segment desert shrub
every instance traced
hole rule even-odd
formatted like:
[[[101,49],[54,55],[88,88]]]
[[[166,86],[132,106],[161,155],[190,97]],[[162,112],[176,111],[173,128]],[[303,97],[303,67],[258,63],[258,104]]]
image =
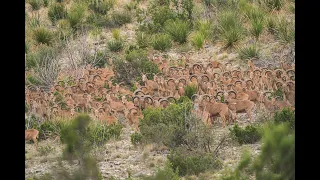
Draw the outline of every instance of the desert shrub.
[[[192,45],[196,47],[197,49],[201,49],[203,47],[205,39],[205,36],[199,31],[197,32],[195,32],[191,37],[191,41]]]
[[[212,23],[210,21],[206,20],[201,20],[196,23],[195,28],[199,31],[197,32],[201,32],[201,33],[204,37],[206,39],[210,39],[212,36],[213,31],[211,30],[212,28]]]
[[[283,1],[285,0],[259,0],[258,2],[264,6],[265,8],[266,6],[266,9],[270,11],[275,10],[280,10],[283,6],[285,2]]]
[[[122,50],[123,46],[123,42],[124,41],[120,40],[113,39],[107,42],[108,46],[109,49],[114,52],[118,52]]]
[[[274,119],[274,122],[278,124],[281,123],[288,122],[290,126],[290,128],[294,129],[295,127],[295,116],[294,111],[289,109],[290,108],[284,108],[283,110],[279,111],[276,112],[273,119]]]
[[[113,8],[116,2],[115,0],[101,0],[97,1],[90,1],[88,5],[89,9],[90,9],[96,13],[103,15],[106,15],[109,10]]]
[[[90,132],[93,133],[89,125],[92,120],[91,120],[90,116],[86,115],[79,115],[74,119],[72,120],[70,124],[62,129],[60,138],[61,142],[65,145],[65,149],[63,151],[63,159],[70,160],[70,162],[77,159],[80,165],[77,169],[72,172],[69,172],[65,169],[60,160],[60,170],[56,174],[59,179],[102,179],[98,166],[96,161],[91,154],[92,146],[93,148],[94,143],[90,137]]]
[[[109,125],[103,124],[96,122],[90,122],[88,126],[89,130],[88,131],[88,140],[92,142],[94,146],[100,146],[105,144],[108,140],[112,138],[117,139],[119,138],[122,128],[122,125],[118,124]]]
[[[118,29],[114,29],[110,32],[112,32],[112,37],[117,40],[121,40],[120,34],[120,30]]]
[[[52,32],[44,27],[38,27],[33,30],[33,38],[37,43],[42,44],[40,43],[50,46],[53,42],[54,37],[53,36],[53,32]]]
[[[64,5],[59,3],[55,3],[51,5],[48,10],[48,16],[51,22],[54,24],[56,23],[56,21],[67,17],[67,12]]]
[[[150,39],[150,35],[146,34],[147,33],[137,31],[136,36],[137,43],[140,49],[141,48],[145,48],[149,46]]]
[[[70,22],[70,26],[73,28],[78,28],[79,25],[84,21],[85,17],[86,10],[87,8],[85,4],[77,3],[76,3],[72,5],[68,12],[67,17],[68,21]]]
[[[118,82],[125,82],[125,84],[130,85],[132,86],[135,82],[141,80],[141,73],[151,73],[147,75],[148,79],[152,79],[153,78],[153,74],[158,74],[156,73],[160,72],[158,66],[154,63],[148,59],[146,51],[140,50],[133,50],[126,55],[127,60],[120,59],[116,59],[114,63],[114,69],[115,73],[115,77]]]
[[[281,101],[282,99],[283,101],[283,92],[281,88],[277,89],[277,90],[272,92],[272,97],[276,97],[275,98],[279,97]],[[270,98],[271,100],[271,97]]]
[[[30,17],[28,18],[26,22],[27,26],[31,28],[31,29],[35,28],[40,27],[41,23],[40,15],[41,14],[37,13],[35,14],[34,14]]]
[[[130,136],[131,142],[133,145],[136,145],[140,143],[142,139],[142,135],[139,133],[136,132],[134,133]]]
[[[285,44],[289,44],[294,42],[295,40],[295,35],[294,22],[290,22],[285,19],[284,17],[280,17],[277,22],[276,29],[276,36],[280,41],[281,42]]]
[[[196,94],[197,90],[197,86],[192,84],[193,85],[188,85],[184,87],[185,95],[186,96],[190,99],[191,99],[192,95]]]
[[[135,49],[133,50],[128,52],[125,56],[126,61],[130,62],[140,59],[145,59],[146,61],[148,54],[146,53],[148,52],[142,49]]]
[[[93,55],[95,57],[92,57],[96,63],[93,65],[100,68],[106,67],[105,66],[107,63],[107,58],[105,58],[107,54],[103,51],[98,51],[97,53]],[[91,62],[93,61],[88,61]]]
[[[189,25],[187,22],[180,20],[169,20],[165,22],[165,24],[164,28],[167,33],[171,35],[172,39],[176,42],[177,42],[181,44],[185,43],[187,40],[188,35],[190,30]]]
[[[249,179],[248,177],[253,176],[257,179],[283,179],[288,180],[295,179],[295,134],[287,123],[282,123],[280,124],[272,124],[264,129],[264,132],[262,136],[262,145],[261,152],[254,158],[247,152],[242,155],[242,158],[235,170],[228,172],[222,176],[222,180],[241,179]]]
[[[30,0],[27,2],[31,5],[32,11],[39,10],[43,4],[43,0]]]
[[[174,150],[168,155],[168,160],[172,165],[173,169],[178,172],[180,176],[191,175],[198,175],[202,172],[206,171],[207,170],[217,169],[221,168],[221,165],[218,160],[217,162],[214,157],[211,153],[207,153],[196,151],[189,151],[184,148],[178,148]]]
[[[264,28],[264,21],[260,20],[255,20],[251,22],[251,26],[250,33],[254,36],[257,41],[258,39],[262,33]]]
[[[44,145],[46,146],[41,146],[39,147],[39,151],[41,155],[47,155],[52,152],[53,152],[55,148],[53,146],[49,145]]]
[[[159,28],[163,27],[166,21],[170,19],[175,19],[176,17],[176,15],[173,10],[170,9],[169,6],[160,6],[156,7],[155,6],[152,10],[151,8],[151,18],[154,24],[157,25],[157,23]]]
[[[143,178],[143,180],[180,180],[179,173],[178,175],[178,171],[174,171],[171,164],[167,161],[164,167],[165,168],[160,169],[160,167],[155,174],[151,176]]]
[[[219,15],[218,22],[218,26],[220,37],[221,35],[220,39],[224,42],[226,48],[227,47],[232,47],[235,43],[239,41],[243,38],[243,34],[244,30],[242,24],[242,22],[239,15],[236,11],[226,10],[227,11],[222,11]]]
[[[151,142],[161,144],[163,144],[171,149],[173,149],[182,146],[189,150],[194,150],[201,149],[202,151],[209,152],[211,151],[211,146],[213,135],[213,129],[205,126],[202,121],[195,116],[191,114],[192,104],[192,100],[185,98],[177,104],[171,104],[164,109],[154,108],[148,108],[143,110],[144,118],[139,122],[139,126],[142,136],[142,142],[148,143]]]
[[[159,34],[155,34],[152,38],[152,43],[151,41],[152,47],[156,50],[165,51],[171,48],[172,45],[170,36],[166,34],[160,33]]]
[[[246,60],[256,57],[254,58],[259,58],[260,56],[260,52],[256,45],[255,44],[251,44],[244,47],[240,48],[239,49],[238,51],[240,59],[245,60]]]
[[[132,15],[129,12],[125,11],[116,11],[112,13],[111,16],[112,19],[115,24],[115,25],[120,26],[124,25],[125,24],[131,23],[132,19]]]
[[[274,17],[271,16],[267,18],[266,21],[266,25],[268,32],[272,33],[270,34],[275,34],[276,30],[276,22],[274,18]]]
[[[261,134],[257,126],[249,125],[244,128],[239,127],[236,123],[233,128],[229,128],[230,132],[232,136],[236,141],[242,145],[243,144],[251,144],[256,142],[260,140],[261,138]]]
[[[43,3],[44,7],[48,7],[49,3],[49,0],[43,0]]]

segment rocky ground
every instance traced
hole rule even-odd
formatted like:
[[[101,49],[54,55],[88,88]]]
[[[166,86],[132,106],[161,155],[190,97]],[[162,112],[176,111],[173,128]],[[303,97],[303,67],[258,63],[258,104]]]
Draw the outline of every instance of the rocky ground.
[[[135,131],[130,127],[124,127],[121,134],[120,138],[117,140],[112,139],[105,144],[105,146],[94,149],[93,152],[98,162],[99,167],[102,173],[103,179],[108,179],[112,178],[121,179],[126,179],[130,176],[135,179],[140,179],[140,177],[154,174],[158,167],[163,167],[166,160],[166,156],[170,153],[166,149],[153,144],[149,144],[144,146],[133,146],[130,140],[130,135]],[[63,145],[59,142],[59,138],[54,139],[50,139],[39,141],[39,150],[37,151],[32,143],[26,143],[25,178],[28,179],[35,176],[38,177],[47,173],[51,173],[54,169],[59,167],[58,161],[61,156]],[[225,169],[234,167],[240,159],[244,149],[249,149],[252,153],[254,155],[259,153],[261,145],[260,143],[240,145],[229,136],[229,129],[232,125],[222,129],[220,121],[214,125],[214,138],[213,149],[215,149],[223,137],[227,137],[219,149],[218,156],[223,164],[224,168],[214,173],[204,173],[199,175],[199,177],[194,177],[193,179],[199,179],[200,176],[212,179],[217,179]],[[239,120],[238,125],[245,126],[249,124],[245,119],[246,115],[244,114],[239,116]],[[66,162],[63,162],[68,169],[75,169],[77,165],[70,165]]]

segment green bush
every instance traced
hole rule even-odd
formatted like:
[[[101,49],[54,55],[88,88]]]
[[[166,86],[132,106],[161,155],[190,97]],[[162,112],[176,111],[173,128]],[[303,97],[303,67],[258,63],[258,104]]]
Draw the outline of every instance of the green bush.
[[[48,16],[52,23],[55,24],[57,20],[59,20],[67,17],[67,12],[63,4],[57,3],[55,3],[51,5],[48,10]]]
[[[276,30],[276,22],[274,18],[274,17],[271,16],[266,19],[266,24],[268,32],[272,33],[270,34],[275,34]]]
[[[180,176],[191,175],[199,175],[199,174],[208,170],[217,169],[221,168],[221,163],[220,163],[214,159],[214,156],[210,153],[205,153],[197,151],[189,151],[184,148],[178,148],[170,153],[168,156],[168,159],[172,165],[173,169],[178,172]]]
[[[262,33],[264,28],[264,22],[260,20],[256,20],[251,22],[251,26],[250,33],[254,36],[257,41],[258,39]]]
[[[164,28],[167,33],[171,35],[172,39],[176,42],[180,43],[181,44],[185,43],[189,34],[190,29],[188,23],[184,21],[180,20],[169,20],[165,22],[165,24]]]
[[[132,21],[132,16],[129,12],[125,11],[116,11],[112,13],[111,16],[112,19],[115,24],[115,25],[120,26],[124,25],[125,24],[131,23]]]
[[[126,55],[127,60],[119,59],[117,59],[114,63],[114,71],[117,72],[115,77],[118,82],[123,82],[128,85],[133,86],[133,84],[137,81],[141,80],[141,73],[145,73],[143,74],[149,73],[151,73],[146,76],[150,79],[154,78],[153,77],[153,74],[157,74],[160,71],[157,65],[148,59],[147,54],[147,52],[142,50],[131,50],[133,51],[129,51]]]
[[[84,21],[85,17],[86,9],[87,9],[86,5],[78,3],[74,4],[73,5],[68,12],[67,16],[68,22],[69,20],[70,25],[72,28],[76,28]]]
[[[282,89],[278,88],[280,89],[276,89],[278,90],[272,92],[272,97],[276,97],[274,98],[279,97],[281,101],[282,99],[283,101],[283,93]],[[270,99],[271,101],[271,96]]]
[[[263,5],[267,8],[267,10],[271,11],[274,10],[280,10],[283,6],[285,2],[283,1],[285,0],[259,0],[258,2]]]
[[[197,32],[201,32],[201,33],[204,37],[205,39],[209,39],[211,38],[213,33],[212,30],[212,23],[210,21],[206,20],[201,20],[197,22],[195,26],[195,28],[199,31]]]
[[[136,50],[129,51],[125,56],[126,61],[131,62],[137,60],[142,59],[146,60],[148,55],[147,53],[148,52],[142,49],[134,49]]]
[[[196,33],[191,37],[191,41],[192,45],[196,47],[198,50],[202,48],[204,44],[205,38],[205,37],[199,30],[198,32],[194,32]]]
[[[166,21],[170,19],[176,19],[176,16],[173,10],[172,10],[167,6],[159,6],[149,10],[151,10],[151,18],[154,24],[157,25],[157,23],[159,28],[163,27]]]
[[[236,124],[233,128],[229,128],[231,134],[234,139],[237,140],[238,143],[240,143],[240,145],[245,144],[251,144],[256,142],[260,140],[261,139],[261,135],[259,131],[258,127],[251,125],[246,126],[244,129],[240,127]]]
[[[238,51],[240,59],[244,60],[248,60],[255,57],[255,58],[259,58],[260,56],[260,52],[256,45],[254,44],[250,44],[250,45],[240,48]]]
[[[108,41],[108,47],[111,51],[116,52],[118,52],[122,50],[123,46],[123,41],[121,40],[117,40],[113,39],[113,40]]]
[[[52,45],[54,37],[52,32],[49,30],[43,27],[38,27],[33,30],[33,37],[36,42],[40,44],[45,44],[49,46]]]
[[[131,143],[134,145],[136,145],[140,143],[142,139],[142,134],[140,133],[134,132],[136,133],[134,133],[130,136],[131,140]]]
[[[43,0],[30,0],[28,1],[31,6],[32,10],[32,11],[39,10],[43,4]]]
[[[53,146],[49,145],[44,145],[46,146],[41,146],[39,147],[39,151],[41,155],[47,155],[52,152],[53,152],[55,148]]]
[[[249,179],[249,177],[254,177],[257,179],[281,179],[290,180],[295,179],[295,134],[289,126],[288,123],[283,123],[281,124],[271,124],[271,126],[265,128],[262,138],[262,145],[261,152],[254,158],[247,152],[243,154],[241,160],[237,166],[233,171],[227,171],[227,173],[223,174],[221,179],[226,180],[241,179]]]
[[[136,34],[136,37],[137,43],[140,49],[141,48],[145,48],[149,46],[150,38],[151,37],[147,34],[143,32],[139,32],[139,30]]]
[[[49,0],[43,0],[44,7],[48,7],[49,3]]]
[[[281,42],[285,44],[294,43],[295,39],[295,35],[294,22],[290,22],[285,19],[284,17],[280,17],[277,22],[276,31],[276,36],[280,41]]]
[[[184,87],[185,95],[186,96],[190,99],[191,99],[192,95],[196,94],[197,92],[197,86],[195,85],[188,85]]]
[[[293,111],[288,108],[284,108],[283,110],[279,111],[276,112],[274,116],[274,119],[275,123],[279,124],[280,123],[288,122],[290,126],[290,128],[294,129],[295,127],[295,116],[294,111]]]
[[[155,50],[164,51],[165,51],[171,48],[172,45],[170,36],[166,34],[160,33],[161,34],[157,34],[153,36],[151,44],[152,44],[152,46]]]
[[[225,11],[223,11],[219,14],[218,23],[218,28],[220,36],[220,38],[224,43],[226,48],[227,47],[233,47],[234,44],[239,41],[243,38],[243,35],[244,29],[242,25],[242,20],[241,20],[239,15],[237,12],[229,10]]]
[[[97,1],[90,1],[88,5],[89,9],[90,9],[96,13],[103,15],[106,15],[109,10],[113,8],[116,2],[115,0],[101,0]]]
[[[33,15],[29,18],[28,18],[26,22],[28,27],[32,28],[31,29],[35,28],[40,27],[41,23],[40,14],[37,14]]]
[[[178,172],[179,171],[174,171],[171,164],[168,161],[165,166],[161,169],[159,168],[156,173],[152,176],[146,177],[142,179],[144,180],[180,180],[180,178]]]

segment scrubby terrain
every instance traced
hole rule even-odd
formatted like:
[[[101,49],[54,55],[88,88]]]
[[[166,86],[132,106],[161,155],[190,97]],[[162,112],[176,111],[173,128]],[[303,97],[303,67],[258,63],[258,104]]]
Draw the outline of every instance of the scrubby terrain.
[[[294,152],[295,62],[295,0],[289,0],[150,0],[27,0],[25,4],[25,78],[26,82],[25,121],[26,129],[37,129],[39,133],[37,147],[32,141],[26,142],[25,179],[155,179],[160,180],[175,179],[294,179]]]

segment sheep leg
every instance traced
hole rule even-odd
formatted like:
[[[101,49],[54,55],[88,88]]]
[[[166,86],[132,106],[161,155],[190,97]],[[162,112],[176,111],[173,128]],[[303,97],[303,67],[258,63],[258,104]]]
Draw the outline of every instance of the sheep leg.
[[[33,137],[32,139],[35,145],[36,149],[38,149],[37,141],[36,137]]]

